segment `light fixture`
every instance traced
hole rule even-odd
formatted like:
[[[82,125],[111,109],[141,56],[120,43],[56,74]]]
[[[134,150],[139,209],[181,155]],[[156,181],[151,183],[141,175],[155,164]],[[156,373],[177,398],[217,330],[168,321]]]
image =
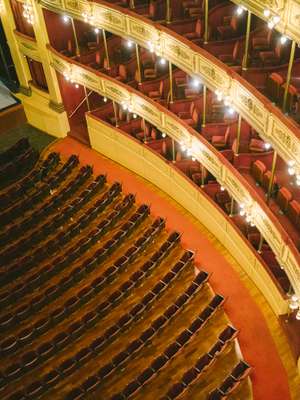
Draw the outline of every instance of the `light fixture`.
[[[162,58],[160,58],[160,61],[159,61],[161,65],[166,65],[166,59]]]
[[[237,15],[242,15],[244,11],[245,11],[247,10],[245,6],[241,5],[242,6],[238,6],[236,10]]]
[[[148,41],[148,44],[149,50],[151,53],[154,52],[154,44],[150,41]]]
[[[1,14],[4,10],[4,5],[3,0],[0,0],[0,12]]]
[[[224,100],[224,104],[225,106],[229,106],[231,102],[231,101],[229,96],[226,96]]]
[[[163,132],[162,135],[163,139],[164,138],[166,137],[166,133]]]
[[[235,111],[233,107],[229,107],[228,111],[230,115],[232,115],[236,112]]]
[[[288,174],[291,176],[295,175],[295,171],[296,172],[294,167],[289,167],[288,170]]]
[[[135,113],[133,113],[133,118],[136,119],[137,118],[137,114]]]
[[[300,320],[300,308],[297,313],[295,318],[298,320]]]
[[[220,186],[220,190],[223,191],[225,191],[225,187],[224,186]]]
[[[287,42],[288,38],[285,36],[281,36],[280,40],[281,44],[285,44]]]
[[[271,144],[267,142],[265,142],[264,145],[265,149],[268,150],[271,148]]]
[[[275,25],[273,21],[269,21],[268,23],[268,27],[269,29],[273,29]]]
[[[269,9],[264,9],[263,13],[265,17],[269,18],[267,17],[269,17],[271,13]]]
[[[192,80],[192,86],[196,88],[198,88],[200,86],[200,82],[199,79],[195,78]]]
[[[99,29],[100,28],[95,28],[94,31],[97,35],[100,31],[99,30]]]
[[[63,21],[66,23],[70,22],[69,21],[69,17],[67,15],[63,15]]]
[[[289,308],[293,311],[297,310],[299,307],[298,300],[299,300],[297,296],[294,293],[291,298],[289,302]]]
[[[192,156],[192,161],[195,162],[196,160],[195,156]]]
[[[133,46],[133,42],[129,40],[128,40],[126,44],[128,48],[132,48]]]
[[[79,87],[79,86],[76,82],[75,87],[77,90]]]
[[[108,99],[106,98],[108,97],[103,97],[103,102],[105,102],[106,103]]]
[[[128,109],[128,105],[124,102],[121,103],[122,105],[123,110],[127,110]]]
[[[34,17],[32,4],[31,4],[30,0],[26,0],[24,4],[23,5],[23,15],[26,20],[29,24],[33,25],[34,21]]]
[[[274,24],[278,24],[279,23],[281,18],[279,17],[281,16],[275,15],[273,18]]]

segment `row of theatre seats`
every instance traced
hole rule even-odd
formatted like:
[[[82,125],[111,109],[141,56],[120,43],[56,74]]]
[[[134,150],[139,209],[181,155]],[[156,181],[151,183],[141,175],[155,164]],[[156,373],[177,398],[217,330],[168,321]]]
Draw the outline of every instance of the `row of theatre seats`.
[[[290,221],[295,227],[295,228],[300,229],[300,204],[298,200],[293,199],[293,195],[287,188],[283,187],[279,187],[276,175],[274,175],[274,185],[273,194],[276,198],[276,202],[279,207],[281,212],[287,215]],[[256,160],[252,165],[251,171],[252,175],[255,180],[257,184],[263,187],[265,191],[267,191],[270,183],[271,175],[271,171],[267,169],[266,165],[260,160]]]
[[[34,165],[38,158],[38,152],[30,146],[28,139],[24,138],[18,141],[15,145],[11,147],[7,150],[1,153],[0,158],[0,189],[3,188],[13,181],[25,174]]]
[[[186,369],[185,349],[192,344],[197,345],[198,335],[208,329],[216,329],[218,340],[205,354],[198,354],[199,361],[195,366],[196,375],[186,371],[181,382],[187,389],[196,385],[204,376],[220,375],[219,383],[226,378],[217,362],[231,349],[231,366],[242,365],[231,374],[235,381],[246,384],[235,388],[235,392],[247,389],[247,379],[242,379],[241,366],[249,372],[251,368],[234,352],[238,330],[222,322],[224,297],[220,295],[212,296],[207,274],[204,270],[194,275],[194,251],[181,249],[179,232],[165,233],[165,221],[162,217],[151,218],[149,205],[136,206],[134,194],[122,195],[122,186],[118,181],[108,186],[105,174],[94,178],[90,166],[80,167],[78,157],[72,156],[63,163],[57,153],[50,153],[45,160],[41,160],[28,176],[40,176],[33,180],[24,178],[0,194],[6,195],[30,180],[30,188],[11,199],[11,208],[22,207],[22,212],[10,213],[6,224],[0,227],[3,246],[1,253],[0,324],[0,352],[3,363],[0,369],[0,398],[12,400],[30,400],[44,396],[53,398],[82,399],[92,393],[97,396],[113,376],[123,376],[122,385],[112,387],[106,398],[117,399],[134,398],[151,380],[151,386],[177,359]],[[164,342],[165,348],[134,380],[127,378],[138,356],[143,356],[155,340]],[[23,201],[37,194],[45,184],[50,188],[44,197],[23,209]],[[174,340],[164,333],[170,325],[175,327],[177,323],[186,325]],[[40,212],[44,205],[55,199],[46,215]],[[66,197],[55,200],[69,188],[73,188]],[[189,324],[186,319],[192,306],[194,311]],[[32,225],[23,224],[30,217],[37,221]],[[170,389],[166,398],[179,398]],[[111,360],[106,362],[102,355],[109,353]],[[162,397],[168,386],[159,387]],[[16,224],[24,229],[11,230]],[[59,177],[55,187],[49,184]],[[223,394],[233,390],[229,384],[226,390]],[[68,166],[68,173],[61,174]]]

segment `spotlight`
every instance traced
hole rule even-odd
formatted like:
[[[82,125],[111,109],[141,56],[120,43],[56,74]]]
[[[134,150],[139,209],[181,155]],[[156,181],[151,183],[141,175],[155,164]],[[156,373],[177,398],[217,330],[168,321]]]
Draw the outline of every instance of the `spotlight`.
[[[275,24],[274,23],[273,21],[269,21],[268,23],[268,27],[269,29],[273,29]]]
[[[238,6],[237,10],[236,8],[236,13],[237,15],[241,15],[243,12],[244,11],[242,7],[240,6]]]
[[[285,44],[287,42],[288,38],[285,36],[281,36],[280,40],[281,44]]]
[[[200,81],[199,80],[195,78],[194,80],[193,78],[192,85],[193,87],[198,88],[200,85]]]
[[[289,167],[288,170],[288,174],[291,176],[295,175],[295,168],[293,167]]]

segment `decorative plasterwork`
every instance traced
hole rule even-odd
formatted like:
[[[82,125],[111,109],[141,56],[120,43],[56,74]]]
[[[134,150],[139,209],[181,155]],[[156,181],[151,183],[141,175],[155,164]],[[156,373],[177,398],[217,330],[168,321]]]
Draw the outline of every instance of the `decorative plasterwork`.
[[[51,59],[51,65],[58,71],[62,73],[67,72],[75,82],[79,83],[119,103],[126,103],[132,112],[136,113],[176,140],[184,143],[190,148],[192,153],[216,178],[229,192],[237,202],[246,204],[252,211],[254,222],[272,248],[280,264],[285,266],[289,278],[296,292],[300,295],[299,262],[299,256],[293,244],[289,242],[285,232],[267,206],[260,198],[254,189],[249,186],[246,181],[222,155],[202,137],[186,125],[178,118],[163,107],[131,88],[99,72],[92,72],[83,66],[69,60],[49,47],[49,55]]]

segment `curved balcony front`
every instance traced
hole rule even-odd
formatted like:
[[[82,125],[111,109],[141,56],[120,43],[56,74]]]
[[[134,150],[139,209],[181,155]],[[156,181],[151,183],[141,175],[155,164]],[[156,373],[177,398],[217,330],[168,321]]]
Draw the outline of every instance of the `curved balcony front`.
[[[168,110],[156,102],[148,98],[136,90],[114,79],[81,64],[64,56],[49,46],[49,54],[52,65],[58,72],[71,76],[73,81],[83,85],[88,88],[119,103],[124,103],[128,105],[133,113],[137,114],[179,142],[185,143],[191,150],[193,154],[216,178],[228,191],[238,203],[244,203],[252,214],[255,224],[273,250],[280,264],[285,266],[286,272],[295,291],[300,294],[299,253],[283,228],[266,204],[261,199],[256,192],[231,164],[208,142],[194,130]]]
[[[99,3],[94,3],[86,1],[74,2],[68,1],[64,2],[55,0],[42,0],[41,5],[46,8],[71,15],[78,19],[83,20],[82,13],[93,11],[94,25],[102,28],[119,36],[131,39],[143,47],[149,48],[149,43],[159,55],[170,61],[191,76],[199,76],[206,85],[213,91],[218,90],[232,99],[232,105],[242,116],[260,135],[263,139],[271,144],[285,161],[294,160],[297,168],[300,168],[300,141],[299,126],[286,116],[263,95],[237,73],[225,65],[209,53],[165,27],[155,23],[126,9],[103,2]]]

